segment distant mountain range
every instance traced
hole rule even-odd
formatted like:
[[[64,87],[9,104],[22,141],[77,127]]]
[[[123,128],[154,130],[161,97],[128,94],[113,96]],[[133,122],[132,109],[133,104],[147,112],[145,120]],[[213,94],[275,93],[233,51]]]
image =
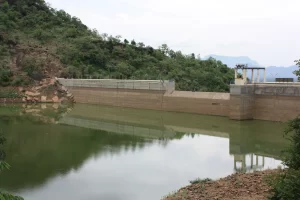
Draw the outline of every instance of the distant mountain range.
[[[249,67],[258,67],[260,66],[258,62],[246,56],[224,56],[216,55],[212,54],[203,58],[205,60],[209,59],[211,57],[217,60],[219,60],[223,63],[232,68],[236,66],[236,64],[248,64]],[[266,67],[267,79],[267,81],[275,81],[275,78],[292,78],[296,81],[298,80],[296,75],[292,74],[295,70],[299,69],[298,66],[294,65],[294,66],[285,67],[281,66],[274,66]],[[250,79],[250,72],[248,72],[248,76]]]
[[[232,68],[236,66],[236,64],[248,64],[249,68],[251,66],[256,67],[261,66],[254,60],[253,60],[246,56],[225,56],[215,55],[214,54],[204,57],[204,60],[206,60],[210,58],[211,57],[217,60],[223,61],[221,62],[227,65],[227,66]]]

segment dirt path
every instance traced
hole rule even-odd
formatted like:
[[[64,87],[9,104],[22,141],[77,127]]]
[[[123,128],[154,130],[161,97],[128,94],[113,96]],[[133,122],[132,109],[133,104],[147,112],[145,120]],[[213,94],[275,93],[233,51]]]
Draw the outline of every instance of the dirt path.
[[[211,181],[194,184],[188,186],[181,189],[176,193],[165,198],[164,200],[231,200],[235,199],[242,200],[267,200],[270,194],[269,192],[270,188],[267,184],[265,180],[268,176],[279,172],[279,170],[267,170],[251,173],[239,173],[231,175],[216,181]]]

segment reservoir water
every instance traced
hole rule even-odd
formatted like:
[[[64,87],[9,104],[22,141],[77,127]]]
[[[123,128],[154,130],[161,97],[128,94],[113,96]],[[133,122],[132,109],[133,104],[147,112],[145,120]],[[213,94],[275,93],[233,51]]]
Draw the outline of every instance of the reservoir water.
[[[232,121],[224,117],[219,117],[180,113],[78,104],[71,107],[47,104],[41,104],[36,106],[12,105],[0,106],[0,132],[7,140],[4,149],[7,155],[5,160],[11,165],[11,169],[0,174],[0,187],[19,195],[29,200],[63,200],[67,199],[78,200],[86,199],[91,200],[151,200],[160,199],[171,192],[189,184],[189,181],[198,178],[208,178],[217,179],[238,171],[248,172],[278,167],[281,163],[279,159],[281,152],[289,142],[283,138],[283,132],[286,124],[263,121]]]

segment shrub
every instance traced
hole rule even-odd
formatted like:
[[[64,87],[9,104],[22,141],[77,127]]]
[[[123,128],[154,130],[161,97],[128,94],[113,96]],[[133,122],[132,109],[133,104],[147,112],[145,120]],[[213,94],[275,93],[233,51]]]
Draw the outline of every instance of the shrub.
[[[0,93],[0,98],[18,98],[23,97],[19,94],[17,94],[19,93],[13,90],[1,90]]]
[[[296,170],[300,170],[300,119],[299,117],[289,122],[288,128],[286,129],[285,134],[291,142],[291,144],[289,148],[285,151],[284,152],[283,160],[283,164],[292,169]]]
[[[285,132],[285,136],[287,136],[291,143],[288,149],[284,151],[283,158],[283,164],[288,168],[268,181],[272,188],[272,196],[269,198],[272,200],[293,200],[300,199],[300,119],[299,117],[289,122],[288,127]]]
[[[24,58],[24,59],[22,63],[22,67],[25,72],[28,72],[26,73],[30,76],[32,76],[32,75],[35,71],[39,71],[39,68],[37,63],[35,59],[33,58],[28,57]]]
[[[22,85],[24,81],[23,78],[17,77],[11,82],[12,87],[13,86],[21,86]]]
[[[8,69],[0,68],[0,85],[2,86],[6,86],[10,85],[10,79],[12,75],[11,71]]]
[[[300,171],[298,170],[290,169],[278,175],[269,180],[272,187],[272,195],[269,200],[293,200],[300,199]]]
[[[191,182],[189,183],[194,184],[204,183],[212,181],[212,179],[208,178],[204,179],[198,178],[194,180],[189,181]]]

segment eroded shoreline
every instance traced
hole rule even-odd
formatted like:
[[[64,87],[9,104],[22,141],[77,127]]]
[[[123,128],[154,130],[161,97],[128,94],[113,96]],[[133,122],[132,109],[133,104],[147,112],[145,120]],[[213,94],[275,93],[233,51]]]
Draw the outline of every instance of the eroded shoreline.
[[[162,199],[164,200],[230,200],[234,199],[245,200],[267,200],[271,193],[270,191],[271,187],[268,185],[267,180],[270,176],[281,173],[282,170],[277,169],[273,170],[258,171],[251,173],[236,173],[220,179],[213,181],[205,181],[187,186],[180,189],[175,193],[167,196]]]

